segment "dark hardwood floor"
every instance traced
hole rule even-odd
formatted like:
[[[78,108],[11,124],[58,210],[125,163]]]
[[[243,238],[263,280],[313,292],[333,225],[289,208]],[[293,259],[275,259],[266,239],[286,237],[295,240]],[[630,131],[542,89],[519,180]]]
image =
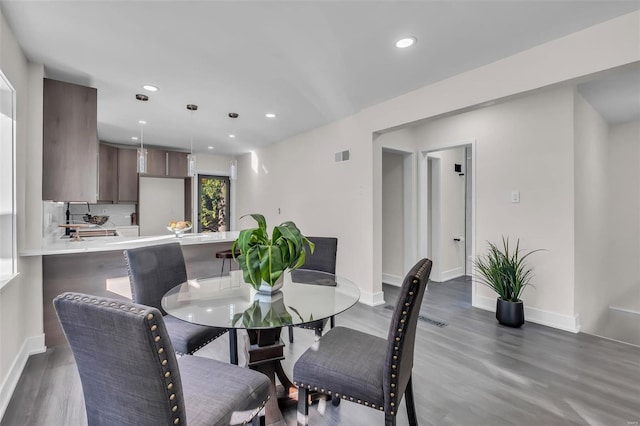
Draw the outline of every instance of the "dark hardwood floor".
[[[413,377],[419,425],[532,425],[583,425],[624,426],[637,425],[640,420],[640,348],[583,334],[577,335],[530,323],[517,330],[497,325],[494,314],[470,307],[470,283],[464,278],[440,284],[431,282],[421,309],[422,318],[418,324]],[[30,358],[3,419],[1,426],[58,425],[82,426],[86,424],[81,387],[70,350],[65,346],[59,346]],[[346,401],[337,407],[321,402],[310,407],[310,425],[366,426],[385,423],[383,413]],[[384,306],[373,308],[359,304],[336,318],[336,323],[385,337],[392,312]],[[295,343],[286,345],[284,367],[290,374],[294,361],[314,341],[313,332],[295,328]],[[226,361],[228,357],[227,339],[222,337],[203,349],[197,354]],[[397,298],[398,288],[384,285],[385,298],[390,305]],[[285,410],[287,426],[296,425],[295,407]],[[398,416],[398,425],[407,425],[404,402]],[[446,323],[444,327],[436,326],[437,322]]]

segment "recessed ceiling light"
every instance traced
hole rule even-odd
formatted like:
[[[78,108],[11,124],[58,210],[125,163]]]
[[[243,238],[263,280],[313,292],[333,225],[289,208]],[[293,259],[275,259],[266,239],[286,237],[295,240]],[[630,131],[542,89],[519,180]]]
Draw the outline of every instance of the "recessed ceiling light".
[[[137,121],[140,123],[138,124],[146,124],[146,121],[142,120]]]
[[[267,118],[275,118],[276,116],[276,114],[272,113],[266,113],[265,116]]]
[[[159,90],[158,87],[151,85],[143,85],[142,88],[148,91],[155,92]]]
[[[395,46],[398,48],[406,48],[411,46],[415,44],[417,40],[415,37],[407,37],[399,40],[395,42]]]
[[[234,138],[237,136],[234,134],[229,134],[228,137],[230,138]]]
[[[212,146],[208,146],[209,151],[210,150],[213,150],[215,148]]]
[[[139,138],[136,136],[132,136],[131,139],[135,141],[137,141]]]

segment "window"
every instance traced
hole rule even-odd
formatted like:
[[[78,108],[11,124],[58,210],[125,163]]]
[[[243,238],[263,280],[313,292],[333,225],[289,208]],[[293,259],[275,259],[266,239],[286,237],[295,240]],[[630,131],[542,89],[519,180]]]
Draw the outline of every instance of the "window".
[[[15,90],[0,70],[0,151],[0,207],[0,287],[17,272],[16,262],[17,252],[17,247],[15,203]]]
[[[230,216],[230,181],[228,176],[222,176],[204,175],[198,174],[198,232],[208,231],[215,232],[224,232],[230,230],[230,224],[229,220]]]

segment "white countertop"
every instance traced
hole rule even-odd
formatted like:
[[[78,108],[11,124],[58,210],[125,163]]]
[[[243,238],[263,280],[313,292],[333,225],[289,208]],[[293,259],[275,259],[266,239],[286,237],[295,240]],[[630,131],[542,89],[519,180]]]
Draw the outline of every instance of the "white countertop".
[[[168,242],[177,241],[184,245],[201,244],[225,242],[232,242],[236,240],[240,231],[232,231],[231,232],[187,233],[178,238],[173,234],[155,236],[125,237],[121,236],[87,237],[80,241],[75,241],[68,238],[64,239],[59,238],[44,240],[41,247],[24,249],[19,252],[19,256],[34,256],[68,254],[91,252],[100,252],[117,250],[168,243]]]

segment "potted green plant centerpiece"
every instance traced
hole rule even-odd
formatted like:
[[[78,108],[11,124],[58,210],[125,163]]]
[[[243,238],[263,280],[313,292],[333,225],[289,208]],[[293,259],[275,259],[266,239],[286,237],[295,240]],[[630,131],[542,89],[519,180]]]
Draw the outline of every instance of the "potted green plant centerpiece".
[[[232,246],[233,255],[243,273],[244,281],[254,287],[258,292],[271,293],[278,291],[283,285],[283,272],[288,269],[294,270],[304,265],[306,253],[305,245],[309,245],[312,254],[315,246],[304,236],[293,222],[288,221],[274,227],[270,237],[267,228],[267,222],[262,214],[251,214],[240,217],[251,216],[257,223],[259,227],[242,230]]]
[[[489,248],[488,252],[478,257],[474,263],[477,273],[476,277],[478,281],[495,291],[498,295],[496,311],[496,317],[499,323],[511,327],[520,327],[524,322],[524,306],[520,297],[525,288],[530,285],[530,281],[532,277],[532,268],[527,265],[526,258],[538,250],[525,252],[519,248],[519,239],[514,248],[510,247],[508,238],[502,237],[502,248],[488,241]]]

